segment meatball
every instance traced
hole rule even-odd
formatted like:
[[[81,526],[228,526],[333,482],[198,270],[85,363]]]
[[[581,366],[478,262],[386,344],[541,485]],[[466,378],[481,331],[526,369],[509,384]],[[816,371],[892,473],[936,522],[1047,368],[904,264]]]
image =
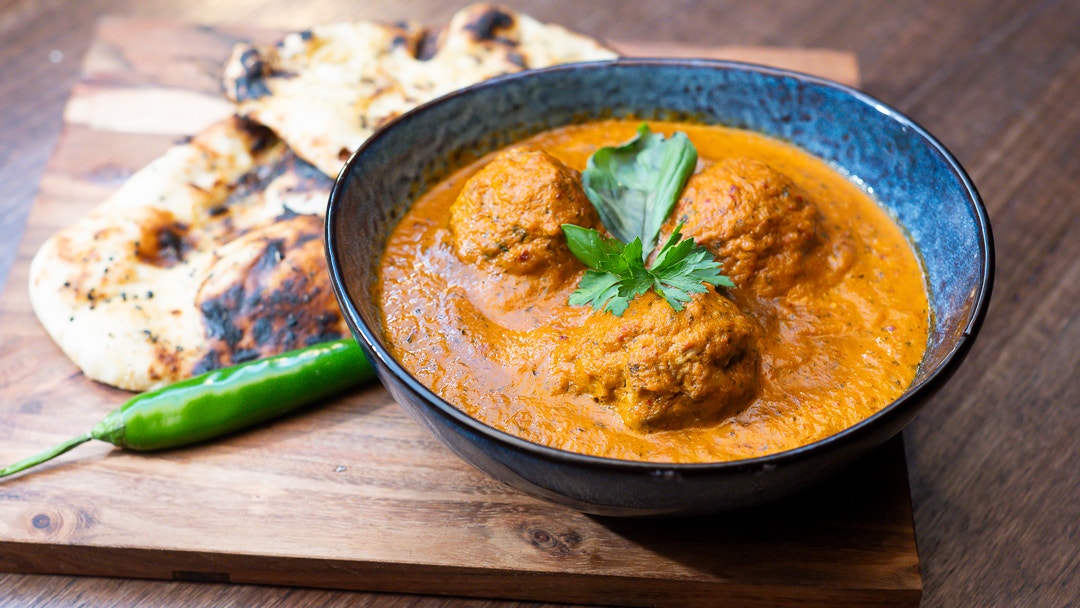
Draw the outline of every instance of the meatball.
[[[468,263],[489,262],[504,272],[517,275],[537,274],[553,267],[566,265],[574,260],[561,228],[564,222],[594,228],[599,222],[597,214],[581,187],[579,174],[546,152],[519,148],[502,152],[468,181],[450,208],[450,228],[453,245],[459,258]]]
[[[748,288],[765,297],[779,296],[791,288],[808,269],[810,255],[822,242],[819,212],[810,197],[786,176],[761,161],[736,157],[719,162],[691,177],[672,215],[668,232],[679,222],[684,224],[683,232],[717,255],[724,273],[730,277],[739,289]]]
[[[755,327],[749,317],[739,311],[732,301],[710,289],[706,293],[696,294],[682,311],[677,312],[652,290],[634,299],[620,318],[606,312],[598,314],[554,350],[555,369],[559,370],[563,390],[589,395],[602,404],[613,406],[628,427],[644,432],[710,425],[738,413],[757,390],[759,360],[754,344]]]

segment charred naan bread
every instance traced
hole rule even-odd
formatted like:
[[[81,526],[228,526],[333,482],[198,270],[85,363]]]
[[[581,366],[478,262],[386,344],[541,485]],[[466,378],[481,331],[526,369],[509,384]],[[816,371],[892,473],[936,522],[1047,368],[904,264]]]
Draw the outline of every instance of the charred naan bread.
[[[173,149],[138,172],[90,215],[49,238],[30,265],[30,297],[39,320],[61,349],[89,378],[125,389],[145,390],[205,371],[348,335],[332,292],[323,255],[322,218],[332,181],[295,155],[269,129],[245,119],[233,118],[218,124]]]
[[[287,36],[275,46],[237,45],[226,65],[224,83],[225,94],[237,104],[238,112],[271,128],[299,154],[329,176],[336,176],[344,161],[379,127],[413,107],[459,88],[499,75],[564,63],[615,58],[618,54],[594,40],[556,25],[541,23],[524,14],[486,4],[476,4],[459,11],[443,30],[428,29],[406,22],[393,25],[368,22],[343,23],[321,26]]]

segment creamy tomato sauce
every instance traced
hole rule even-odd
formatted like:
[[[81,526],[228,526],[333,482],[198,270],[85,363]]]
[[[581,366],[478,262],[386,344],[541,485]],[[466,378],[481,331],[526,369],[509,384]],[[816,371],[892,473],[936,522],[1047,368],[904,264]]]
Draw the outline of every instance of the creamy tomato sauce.
[[[714,462],[754,457],[798,447],[833,434],[875,413],[902,393],[912,381],[927,344],[928,308],[923,276],[914,254],[897,225],[857,186],[822,161],[793,146],[748,131],[681,123],[649,122],[655,132],[685,131],[699,152],[699,166],[670,222],[684,222],[683,233],[715,250],[737,287],[694,297],[726,298],[722,305],[738,314],[739,369],[724,368],[724,373],[740,374],[736,401],[707,415],[639,423],[628,416],[625,402],[615,406],[604,391],[622,391],[603,378],[623,378],[604,366],[622,356],[619,341],[601,343],[622,330],[610,314],[566,303],[586,267],[556,251],[558,244],[546,243],[522,251],[488,226],[458,217],[452,227],[451,208],[471,178],[493,161],[491,155],[453,174],[417,200],[393,232],[383,255],[377,289],[385,332],[395,357],[420,381],[473,418],[530,441],[575,452],[622,459],[668,462]],[[633,137],[639,122],[614,120],[565,127],[537,135],[513,147],[543,151],[556,161],[550,180],[564,181],[585,168],[588,157],[601,146],[618,145]],[[746,206],[777,196],[789,202],[780,212],[732,216],[731,210],[696,211],[688,206],[724,197],[740,188]],[[691,334],[710,330],[692,318],[668,316],[635,325]],[[569,212],[577,224],[592,222],[590,211],[565,211],[558,205],[579,205],[576,195],[546,191],[555,220]],[[781,232],[764,240],[774,244],[753,251],[765,229]],[[656,314],[675,315],[660,299]],[[698,387],[679,371],[680,386]],[[744,185],[733,174],[748,166]],[[752,230],[743,230],[744,221],[761,223]],[[753,385],[746,385],[749,366],[753,366]],[[665,370],[678,363],[656,360]],[[714,344],[706,334],[698,344]],[[791,208],[791,191],[800,206]]]

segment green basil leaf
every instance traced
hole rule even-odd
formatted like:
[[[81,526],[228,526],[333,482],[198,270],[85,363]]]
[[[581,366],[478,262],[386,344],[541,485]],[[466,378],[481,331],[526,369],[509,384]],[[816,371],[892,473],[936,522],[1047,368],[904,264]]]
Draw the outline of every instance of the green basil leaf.
[[[635,137],[621,146],[601,148],[592,155],[581,178],[586,194],[597,210],[603,224],[620,242],[629,243],[636,238],[641,240],[643,260],[652,252],[662,225],[674,207],[683,188],[696,167],[697,153],[686,134],[679,132],[666,139],[662,133],[653,133],[644,122]]]

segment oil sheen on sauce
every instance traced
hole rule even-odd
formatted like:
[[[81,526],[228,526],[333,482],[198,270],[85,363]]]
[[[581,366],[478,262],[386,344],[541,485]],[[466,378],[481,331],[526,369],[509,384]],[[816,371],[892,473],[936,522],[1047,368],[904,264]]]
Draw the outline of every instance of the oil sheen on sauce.
[[[688,133],[703,165],[730,157],[758,158],[787,176],[812,197],[820,211],[829,247],[846,254],[831,259],[832,279],[774,298],[736,292],[735,302],[759,324],[760,389],[744,409],[712,426],[645,432],[630,430],[612,408],[597,404],[591,397],[561,392],[551,373],[551,355],[556,341],[603,313],[566,304],[585,266],[566,282],[537,285],[522,277],[483,271],[457,258],[448,231],[449,208],[465,182],[487,161],[481,160],[451,175],[419,198],[395,228],[383,254],[376,292],[393,355],[421,382],[467,414],[487,424],[530,441],[575,452],[620,459],[666,462],[714,462],[749,458],[787,450],[825,438],[877,412],[903,392],[914,377],[927,343],[928,306],[922,271],[901,230],[867,194],[826,163],[793,146],[752,132],[686,123],[649,122],[653,131]],[[639,121],[610,120],[558,128],[517,144],[544,150],[574,169],[583,170],[590,155],[601,146],[619,145],[634,136]]]

